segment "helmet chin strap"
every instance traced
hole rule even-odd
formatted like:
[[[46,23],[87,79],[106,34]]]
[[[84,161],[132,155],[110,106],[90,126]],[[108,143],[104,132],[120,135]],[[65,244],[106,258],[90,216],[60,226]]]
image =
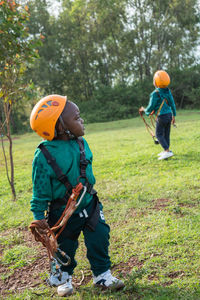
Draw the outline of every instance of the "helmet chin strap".
[[[60,122],[61,123],[65,133],[68,135],[69,139],[75,139],[76,138],[74,134],[73,134],[67,129],[65,129],[65,125],[62,117],[60,114],[59,118]]]

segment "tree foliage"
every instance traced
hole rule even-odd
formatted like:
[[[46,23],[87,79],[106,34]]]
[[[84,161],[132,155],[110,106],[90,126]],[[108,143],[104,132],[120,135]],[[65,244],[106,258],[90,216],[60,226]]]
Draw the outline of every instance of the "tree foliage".
[[[197,44],[199,35],[199,18],[197,0],[157,0],[153,1],[143,0],[67,0],[62,0],[62,8],[58,17],[50,15],[47,1],[43,0],[29,2],[31,13],[30,27],[34,35],[43,34],[43,47],[39,48],[40,59],[30,73],[35,83],[40,85],[46,93],[57,93],[66,94],[73,99],[91,101],[102,87],[112,87],[116,85],[128,85],[138,81],[143,82],[146,78],[150,78],[155,70],[162,68],[169,70],[176,69],[181,70],[195,64],[195,54],[194,50]]]
[[[193,48],[198,44],[199,30],[199,18],[196,0],[158,0],[154,1],[144,0],[128,0],[127,2],[132,12],[128,19],[129,29],[126,33],[127,37],[124,42],[124,46],[130,49],[132,55],[130,56],[129,63],[129,70],[133,70],[135,75],[139,76],[140,80],[144,79],[146,75],[149,76],[155,71],[162,68],[167,69],[175,68],[180,69],[190,66],[194,63],[195,59]]]
[[[0,34],[1,38],[0,49],[0,106],[2,110],[0,120],[0,132],[7,177],[11,188],[14,201],[16,198],[16,194],[14,184],[14,165],[12,151],[11,122],[11,114],[14,104],[22,97],[25,87],[25,82],[23,76],[26,67],[26,63],[30,63],[36,55],[34,47],[35,47],[33,40],[30,38],[26,24],[29,14],[27,6],[23,7],[14,1],[1,1],[0,4]],[[10,173],[9,172],[8,162],[3,142],[3,136],[7,137],[9,141],[9,151]]]
[[[86,114],[86,120],[94,122],[129,117],[136,114],[138,105],[148,101],[148,96],[152,89],[152,79],[154,71],[161,68],[169,71],[172,80],[171,87],[175,94],[177,106],[183,108],[189,105],[195,108],[198,104],[197,98],[199,85],[195,83],[199,73],[199,69],[196,63],[195,51],[199,36],[199,9],[197,0],[157,0],[153,1],[145,0],[61,0],[61,8],[57,17],[53,14],[49,5],[50,1],[44,0],[30,0],[28,3],[30,14],[28,25],[31,36],[42,40],[42,45],[38,49],[40,57],[32,66],[28,66],[26,78],[33,81],[35,85],[44,95],[55,93],[67,95],[69,99],[77,101]],[[18,111],[18,121],[22,120],[19,109]],[[105,113],[105,102],[108,107]],[[40,98],[36,98],[32,100],[35,102]]]

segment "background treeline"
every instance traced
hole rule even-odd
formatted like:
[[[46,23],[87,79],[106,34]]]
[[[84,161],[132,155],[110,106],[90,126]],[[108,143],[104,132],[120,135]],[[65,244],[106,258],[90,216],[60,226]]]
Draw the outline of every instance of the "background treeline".
[[[200,66],[197,49],[199,38],[200,12],[198,0],[73,0],[54,1],[54,9],[57,2],[59,7],[56,14],[52,12],[51,2],[44,0],[27,1],[30,14],[28,26],[32,38],[40,38],[42,42],[38,48],[39,58],[27,69],[26,78],[32,81],[32,91],[29,98],[19,101],[13,111],[13,123],[17,131],[28,128],[28,116],[33,105],[44,95],[55,93],[66,95],[72,100],[78,103],[86,122],[98,122],[132,117],[136,115],[141,104],[146,105],[150,94],[153,89],[152,81],[153,73],[158,69],[164,69],[169,72],[172,81],[170,87],[172,91],[178,108],[200,108]]]

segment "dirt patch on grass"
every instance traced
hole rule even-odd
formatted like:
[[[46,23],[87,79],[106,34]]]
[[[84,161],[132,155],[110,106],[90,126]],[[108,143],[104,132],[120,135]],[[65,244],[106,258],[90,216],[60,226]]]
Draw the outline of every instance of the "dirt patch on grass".
[[[3,237],[15,234],[20,233],[23,237],[20,244],[24,245],[31,248],[38,248],[38,256],[33,263],[31,263],[23,267],[15,269],[11,272],[9,265],[5,265],[0,262],[0,296],[5,297],[9,294],[19,293],[25,289],[33,289],[43,283],[46,283],[46,273],[50,272],[49,262],[46,249],[41,245],[35,241],[28,229],[29,228],[12,230],[2,233]],[[112,270],[115,273],[120,273],[124,276],[131,272],[132,268],[137,266],[139,269],[143,267],[143,262],[139,261],[137,257],[133,256],[125,263],[121,263],[113,267]],[[73,284],[76,289],[81,285],[86,285],[92,278],[92,274],[90,270],[85,270],[80,272],[80,274],[73,277]],[[1,255],[3,252],[5,246],[1,245]],[[9,246],[10,248],[16,245],[14,244]],[[56,293],[55,288],[51,292]]]
[[[169,286],[173,284],[173,281],[171,280],[166,282],[162,285],[165,286]]]
[[[148,280],[152,281],[153,280],[159,280],[159,278],[156,273],[157,272],[152,272],[152,273],[148,275]]]
[[[179,206],[182,207],[187,207],[191,208],[196,207],[200,204],[198,203],[179,203]]]
[[[23,241],[20,243],[31,248],[38,248],[38,257],[34,262],[20,268],[18,268],[11,273],[11,270],[9,269],[9,265],[5,265],[0,262],[0,296],[6,296],[9,292],[11,294],[23,291],[25,289],[31,289],[42,284],[46,283],[46,273],[50,273],[50,267],[46,248],[44,248],[41,244],[36,242],[27,228],[24,229],[12,230],[3,233],[4,237],[19,232],[23,235]],[[73,284],[76,289],[80,284],[86,284],[92,279],[92,274],[87,274],[91,272],[86,271],[82,272],[78,277],[74,276],[73,279]],[[3,252],[4,248],[1,244],[1,255]],[[1,279],[4,277],[6,279]]]
[[[34,262],[25,266],[11,271],[9,265],[5,265],[0,262],[0,295],[4,295],[8,290],[12,292],[16,292],[18,290],[22,290],[26,288],[30,288],[39,285],[42,281],[39,275],[42,272],[49,271],[49,266],[46,249],[42,246],[40,247],[37,242],[35,242],[27,228],[22,230],[19,229],[18,232],[23,232],[23,241],[21,244],[28,246],[26,247],[34,248],[39,246],[38,252],[39,256]],[[1,247],[1,251],[3,251],[3,247]],[[10,244],[10,249],[12,246]]]
[[[129,208],[127,215],[125,220],[123,220],[123,223],[127,223],[128,224],[129,222],[130,217],[131,219],[137,217],[141,217],[147,214],[147,211],[145,209],[141,209]]]
[[[143,266],[143,261],[139,261],[137,257],[136,256],[132,256],[126,263],[122,262],[121,263],[117,265],[112,268],[112,271],[117,271],[121,273],[122,275],[126,275],[131,272],[134,267],[138,267],[136,268],[141,269]]]
[[[165,207],[167,207],[169,205],[170,201],[170,199],[162,198],[158,199],[153,200],[154,207],[153,205],[152,209],[159,210],[165,209]]]
[[[169,272],[171,273],[167,274],[168,277],[173,279],[174,278],[181,278],[185,275],[184,271],[176,271],[172,272]]]

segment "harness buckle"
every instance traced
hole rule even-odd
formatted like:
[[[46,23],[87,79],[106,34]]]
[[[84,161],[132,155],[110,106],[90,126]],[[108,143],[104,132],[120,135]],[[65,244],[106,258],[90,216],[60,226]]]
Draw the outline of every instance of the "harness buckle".
[[[80,165],[83,166],[87,166],[89,162],[86,160],[80,160]]]

